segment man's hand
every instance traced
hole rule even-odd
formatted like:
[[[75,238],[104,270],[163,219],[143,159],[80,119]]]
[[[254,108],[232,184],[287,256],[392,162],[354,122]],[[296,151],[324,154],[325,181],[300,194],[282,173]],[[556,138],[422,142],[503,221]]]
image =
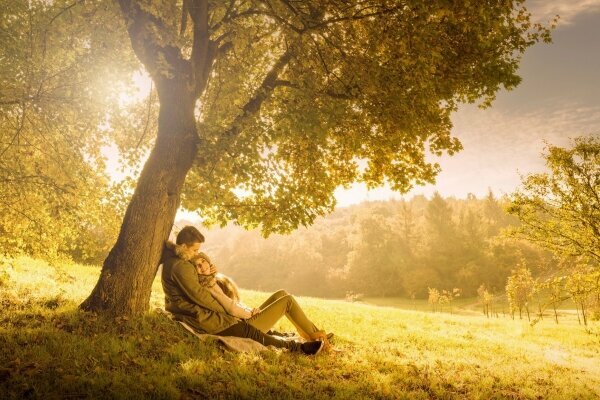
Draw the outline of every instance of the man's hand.
[[[252,317],[259,313],[261,310],[258,308],[253,308],[251,312],[251,315]]]
[[[213,265],[215,264],[210,264],[210,274],[215,274],[217,271],[215,266]]]

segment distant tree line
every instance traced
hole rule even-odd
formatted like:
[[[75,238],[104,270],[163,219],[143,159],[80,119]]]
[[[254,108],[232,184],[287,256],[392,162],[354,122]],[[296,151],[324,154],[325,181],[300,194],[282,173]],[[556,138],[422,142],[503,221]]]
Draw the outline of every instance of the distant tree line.
[[[451,291],[457,288],[461,290],[461,296],[475,296],[482,284],[492,293],[504,292],[508,276],[521,260],[525,260],[530,269],[535,273],[552,266],[555,262],[549,253],[522,240],[507,239],[501,233],[505,228],[518,225],[518,219],[504,212],[507,198],[498,198],[491,192],[481,200],[470,194],[466,199],[444,198],[436,192],[430,200],[423,196],[416,196],[409,200],[369,202],[337,210],[330,215],[320,219],[310,227],[300,229],[289,235],[273,235],[265,240],[257,231],[246,231],[233,226],[208,231],[205,248],[214,258],[222,272],[231,275],[242,288],[271,291],[283,287],[296,294],[338,298],[359,293],[365,296],[398,296],[424,299],[428,297],[430,288]]]

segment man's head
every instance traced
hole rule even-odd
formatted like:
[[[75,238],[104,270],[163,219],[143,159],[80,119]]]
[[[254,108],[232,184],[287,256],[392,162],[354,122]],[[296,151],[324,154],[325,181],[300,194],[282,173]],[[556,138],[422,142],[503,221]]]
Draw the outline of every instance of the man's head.
[[[181,245],[187,247],[191,251],[195,253],[199,250],[201,245],[205,240],[204,236],[200,232],[198,229],[193,226],[185,226],[178,234],[176,238],[176,244]]]

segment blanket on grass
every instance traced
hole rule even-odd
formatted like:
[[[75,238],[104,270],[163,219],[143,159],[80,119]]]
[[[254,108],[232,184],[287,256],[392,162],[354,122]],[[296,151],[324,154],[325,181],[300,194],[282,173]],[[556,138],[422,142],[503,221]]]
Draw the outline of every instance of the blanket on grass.
[[[226,350],[237,352],[258,352],[272,350],[276,350],[275,346],[266,346],[258,342],[248,338],[244,338],[229,336],[220,336],[212,334],[202,334],[197,332],[191,327],[183,322],[173,319],[172,315],[164,310],[159,308],[156,308],[157,313],[164,315],[172,321],[176,322],[188,331],[205,343],[212,341],[214,341],[224,346]],[[282,337],[283,340],[303,340],[299,337]]]
[[[243,338],[231,336],[220,336],[212,334],[202,334],[198,333],[192,328],[183,322],[179,321],[176,321],[192,334],[199,338],[201,342],[215,341],[225,346],[226,349],[236,352],[257,352],[266,351],[275,347],[268,347],[258,342],[248,338]]]

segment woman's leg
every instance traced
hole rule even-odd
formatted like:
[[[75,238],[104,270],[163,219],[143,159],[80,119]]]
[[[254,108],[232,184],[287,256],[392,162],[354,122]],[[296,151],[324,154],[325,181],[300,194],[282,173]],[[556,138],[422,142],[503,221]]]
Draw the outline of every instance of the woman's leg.
[[[263,303],[259,306],[259,309],[262,310],[280,298],[290,294],[285,291],[286,290],[280,289],[274,293]]]
[[[253,326],[244,321],[241,321],[220,332],[215,334],[219,336],[232,336],[245,338],[249,338],[266,346],[272,345],[279,348],[286,348],[292,351],[296,351],[300,350],[300,343],[293,341],[288,341],[279,339],[270,335],[265,334]]]
[[[294,297],[288,294],[277,299],[263,309],[257,314],[246,321],[253,326],[263,332],[267,332],[279,319],[285,315],[296,328],[299,334],[306,339],[314,340],[321,337],[324,332],[320,331],[307,317],[296,301]]]

